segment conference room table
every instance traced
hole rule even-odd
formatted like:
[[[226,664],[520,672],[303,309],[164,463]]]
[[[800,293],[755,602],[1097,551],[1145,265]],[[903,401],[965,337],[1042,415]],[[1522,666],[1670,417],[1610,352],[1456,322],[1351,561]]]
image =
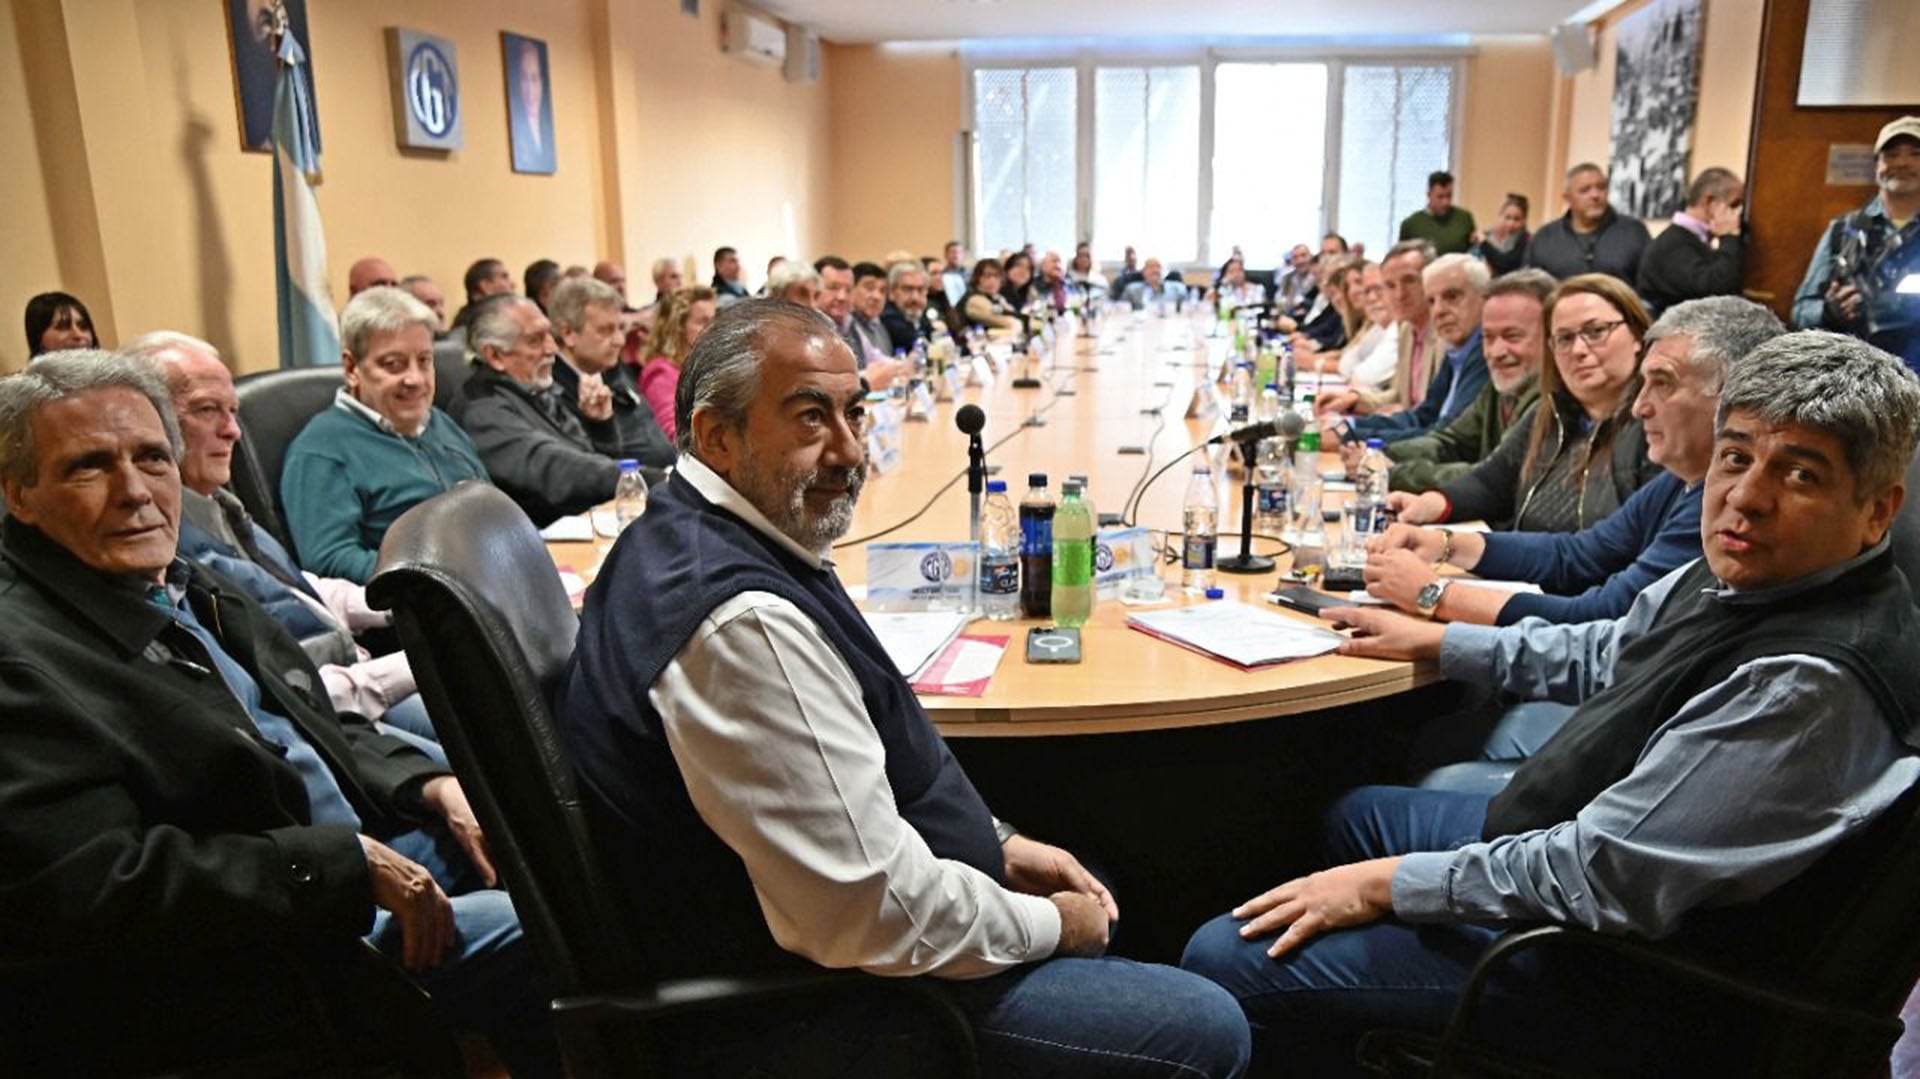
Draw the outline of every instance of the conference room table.
[[[1326,655],[1247,671],[1127,627],[1130,612],[1209,600],[1183,591],[1178,563],[1161,563],[1167,603],[1138,609],[1115,600],[1098,602],[1084,630],[1082,663],[1031,665],[1023,657],[1024,634],[1043,620],[975,621],[966,632],[1010,638],[983,696],[921,696],[921,702],[998,816],[1038,837],[1071,848],[1112,880],[1124,910],[1117,950],[1142,959],[1173,960],[1198,921],[1316,864],[1318,818],[1332,797],[1361,783],[1404,780],[1418,722],[1448,710],[1453,698],[1432,665]],[[1196,397],[1218,399],[1215,378],[1226,347],[1205,322],[1182,316],[1147,319],[1121,312],[1086,334],[1066,334],[1048,354],[1019,359],[923,419],[901,423],[899,466],[870,476],[847,537],[832,553],[837,572],[858,600],[864,593],[868,540],[956,542],[968,540],[967,439],[953,420],[961,403],[983,409],[988,465],[1017,504],[1032,472],[1046,472],[1056,499],[1069,474],[1084,474],[1095,510],[1116,513],[1140,484],[1221,426],[1218,417],[1188,417]],[[1152,530],[1158,543],[1180,529],[1193,458],[1176,462],[1145,489],[1132,522]],[[1264,602],[1291,561],[1278,539],[1255,537],[1253,551],[1278,556],[1276,570],[1258,575],[1216,574],[1225,596],[1323,628],[1326,624]],[[1239,551],[1240,473],[1216,466],[1220,557]],[[557,562],[589,580],[610,541],[550,545]],[[1018,374],[1032,374],[1039,388],[1015,388]]]

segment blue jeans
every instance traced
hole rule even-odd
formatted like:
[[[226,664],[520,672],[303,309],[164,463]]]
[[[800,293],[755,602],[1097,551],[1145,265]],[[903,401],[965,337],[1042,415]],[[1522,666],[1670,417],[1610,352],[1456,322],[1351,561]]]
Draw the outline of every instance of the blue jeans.
[[[421,695],[415,692],[393,704],[381,718],[381,723],[390,728],[395,728],[416,739],[438,745],[439,737],[432,723]]]
[[[1421,779],[1419,786],[1424,789],[1454,791],[1492,796],[1504,788],[1520,764],[1538,752],[1560,729],[1575,711],[1574,706],[1548,701],[1525,701],[1509,707],[1501,716],[1486,740],[1480,760],[1462,762],[1437,768]]]
[[[1256,1065],[1283,1074],[1322,1077],[1362,1075],[1353,1052],[1362,1034],[1380,1027],[1440,1033],[1476,960],[1501,929],[1464,924],[1411,925],[1390,918],[1357,928],[1323,933],[1280,960],[1266,957],[1272,939],[1242,941],[1230,915],[1202,925],[1189,942],[1181,965],[1221,984],[1239,1000],[1253,1027]],[[1512,1054],[1591,1069],[1599,1074],[1670,1075],[1712,1074],[1715,1067],[1694,1055],[1723,1051],[1702,1030],[1735,1031],[1738,1026],[1703,1002],[1610,960],[1560,959],[1526,952],[1491,982],[1473,1031],[1476,1040]],[[1325,834],[1330,866],[1414,852],[1450,850],[1480,839],[1489,797],[1459,792],[1364,786],[1343,797],[1329,812]]]
[[[386,839],[387,846],[425,867],[451,899],[457,931],[455,943],[437,969],[408,973],[431,997],[435,1008],[455,1027],[486,1033],[514,1077],[563,1076],[545,996],[540,992],[534,958],[507,892],[485,887],[470,860],[444,828],[431,826]],[[401,927],[388,911],[376,910],[373,928],[365,939],[397,963],[404,952]]]
[[[1010,1078],[1087,1077],[1194,1079],[1240,1076],[1249,1062],[1248,1023],[1230,995],[1205,980],[1176,969],[1115,958],[1058,958],[1022,966],[982,980],[931,980],[972,1022],[981,1075]],[[748,1015],[685,1024],[676,1031],[677,1047],[666,1073],[671,1076],[764,1075],[795,1079],[856,1076],[892,1079],[949,1074],[931,1023],[924,1012],[881,990],[872,995],[821,1005],[782,1006],[777,1019]]]

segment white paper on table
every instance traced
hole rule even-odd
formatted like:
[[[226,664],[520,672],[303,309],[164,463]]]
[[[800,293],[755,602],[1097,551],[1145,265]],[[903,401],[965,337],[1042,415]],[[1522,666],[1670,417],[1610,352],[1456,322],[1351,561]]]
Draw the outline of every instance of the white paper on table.
[[[910,681],[961,632],[971,619],[967,613],[915,611],[911,612],[862,612],[869,625],[900,673]]]
[[[949,685],[974,682],[990,678],[994,674],[1007,646],[988,641],[963,638],[957,642],[954,662],[940,677],[941,683]]]
[[[562,517],[540,530],[541,539],[548,542],[587,542],[594,538],[593,525],[585,515],[571,515]]]
[[[1252,667],[1332,653],[1345,639],[1340,635],[1237,601],[1219,600],[1165,610],[1140,612],[1129,616],[1129,623],[1172,641],[1220,657],[1239,666]]]

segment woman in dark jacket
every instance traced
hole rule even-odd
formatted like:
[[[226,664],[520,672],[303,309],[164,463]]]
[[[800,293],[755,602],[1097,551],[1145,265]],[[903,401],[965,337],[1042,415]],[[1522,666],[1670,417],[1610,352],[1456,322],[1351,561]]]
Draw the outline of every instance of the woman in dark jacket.
[[[1035,292],[1033,258],[1023,251],[1016,251],[1005,259],[1003,264],[1004,282],[1001,288],[1001,296],[1014,312],[1024,312],[1033,299]]]
[[[1390,494],[1389,504],[1406,523],[1481,520],[1495,526],[1527,531],[1573,532],[1589,527],[1612,512],[1662,469],[1647,459],[1644,432],[1630,410],[1638,389],[1641,343],[1651,320],[1629,286],[1609,275],[1591,274],[1568,278],[1550,297],[1545,314],[1552,363],[1542,364],[1541,405],[1510,430],[1492,454],[1464,476],[1418,495]]]
[[[1498,276],[1521,268],[1526,265],[1526,257],[1531,237],[1526,225],[1529,209],[1527,196],[1511,193],[1506,196],[1494,223],[1474,244],[1469,252],[1486,263],[1493,276]]]

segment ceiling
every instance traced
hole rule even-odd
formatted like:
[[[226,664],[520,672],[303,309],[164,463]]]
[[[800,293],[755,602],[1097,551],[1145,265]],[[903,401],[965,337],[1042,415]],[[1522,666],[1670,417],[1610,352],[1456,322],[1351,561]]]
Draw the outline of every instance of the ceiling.
[[[1216,39],[1225,44],[1235,39],[1324,38],[1398,40],[1466,34],[1542,34],[1591,5],[1589,0],[1343,0],[1202,0],[1198,3],[1175,0],[758,0],[757,5],[788,21],[812,27],[828,40],[849,43],[925,40],[945,41],[993,38]]]

